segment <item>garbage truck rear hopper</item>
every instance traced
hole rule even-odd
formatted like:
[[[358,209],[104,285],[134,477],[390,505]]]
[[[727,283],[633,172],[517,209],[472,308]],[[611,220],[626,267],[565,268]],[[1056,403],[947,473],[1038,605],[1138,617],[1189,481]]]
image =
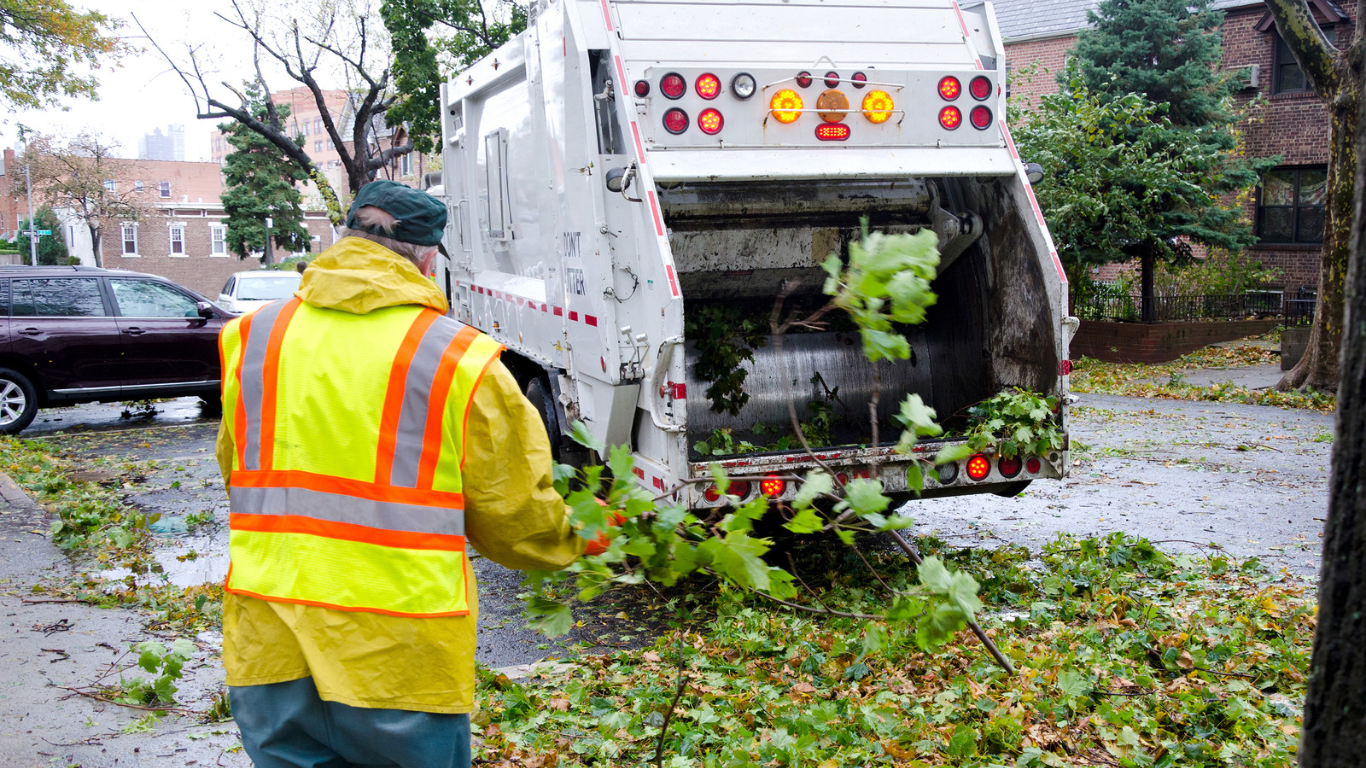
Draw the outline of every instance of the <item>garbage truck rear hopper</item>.
[[[827,466],[852,478],[876,471],[890,496],[910,498],[906,466],[929,455],[902,456],[872,442],[868,404],[877,385],[883,436],[898,433],[891,414],[907,393],[918,393],[952,428],[972,405],[1012,386],[1058,398],[1064,447],[1014,462],[962,460],[927,480],[923,496],[1018,491],[1034,479],[1064,477],[1068,341],[1077,321],[1066,316],[1067,281],[1005,123],[1005,58],[991,3],[968,10],[944,1],[835,3],[812,0],[535,0],[524,32],[443,85],[443,189],[450,208],[447,274],[453,314],[508,346],[504,358],[543,417],[554,446],[569,456],[571,423],[581,421],[606,444],[631,446],[639,483],[699,509],[726,503],[709,486],[708,465],[719,461],[740,484],[731,491],[790,499],[814,459],[797,449],[717,455],[706,442],[715,434],[746,436],[790,430],[787,402],[792,395],[802,419],[826,413],[829,438],[814,451]],[[908,329],[912,358],[877,371],[862,357],[856,333],[841,330],[785,335],[780,356],[771,342],[756,347],[743,387],[749,399],[737,413],[717,411],[696,374],[697,344],[684,333],[688,312],[710,305],[735,306],[765,317],[783,286],[798,285],[790,302],[820,301],[821,262],[859,238],[864,217],[875,231],[937,233],[942,262],[932,286],[939,297],[924,324]],[[933,452],[953,438],[920,444]]]

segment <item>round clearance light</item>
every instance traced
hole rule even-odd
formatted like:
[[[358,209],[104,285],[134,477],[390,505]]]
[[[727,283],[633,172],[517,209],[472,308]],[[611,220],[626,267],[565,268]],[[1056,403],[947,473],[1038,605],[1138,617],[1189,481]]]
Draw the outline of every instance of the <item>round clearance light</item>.
[[[895,107],[894,101],[887,92],[880,90],[875,90],[870,92],[863,98],[861,108],[864,115],[870,122],[877,124],[886,122],[891,116]]]
[[[842,487],[849,482],[849,477],[845,472],[841,472],[836,474],[835,478],[839,486]]]
[[[1000,473],[1007,478],[1012,478],[1018,475],[1023,467],[1023,462],[1017,455],[1016,457],[1008,458],[1003,457],[998,460],[997,466]]]
[[[702,98],[708,100],[714,99],[720,93],[721,85],[719,79],[713,74],[707,73],[698,77],[695,83],[695,89],[697,94]]]
[[[956,462],[950,462],[937,467],[938,478],[941,485],[950,485],[954,483],[958,477],[959,469]]]
[[[728,494],[742,498],[746,497],[749,493],[751,484],[747,481],[731,481],[728,491]]]
[[[1038,474],[1042,470],[1041,460],[1036,457],[1031,457],[1026,462],[1026,471],[1032,475]]]
[[[848,125],[841,123],[829,123],[823,122],[818,124],[815,130],[815,134],[818,139],[824,141],[843,141],[848,139],[851,133]]]
[[[862,72],[856,72],[850,77],[854,88],[861,89],[866,86],[867,76]]]
[[[644,80],[638,80],[634,85],[634,91],[636,96],[642,98],[648,96],[650,92],[650,85],[648,81]]]
[[[991,125],[993,118],[992,112],[988,107],[979,105],[973,108],[970,113],[970,121],[973,127],[978,130],[987,130]]]
[[[676,108],[672,108],[667,111],[664,116],[663,121],[664,126],[669,133],[676,135],[681,134],[686,131],[689,125],[689,119],[687,114],[682,109]]]
[[[774,94],[770,101],[770,109],[773,116],[781,123],[794,123],[799,117],[804,106],[802,98],[792,89],[783,89]]]
[[[993,89],[991,81],[986,76],[977,76],[970,82],[969,89],[971,96],[978,101],[983,101],[990,97]]]
[[[670,99],[678,99],[682,97],[686,91],[686,82],[682,76],[676,73],[668,73],[660,80],[660,87],[661,93]]]
[[[808,72],[804,71],[797,74],[794,80],[798,86],[802,88],[808,88],[812,83],[812,75]]]
[[[715,109],[706,109],[698,116],[698,127],[706,134],[711,135],[715,135],[722,129],[724,122],[723,117],[719,111]]]
[[[733,95],[737,98],[742,100],[747,99],[754,95],[757,89],[756,81],[752,75],[743,72],[736,75],[731,82],[731,90]]]
[[[938,88],[938,92],[943,99],[951,101],[959,97],[961,93],[961,86],[960,82],[956,77],[950,76],[946,76],[939,81]]]
[[[721,499],[721,493],[719,489],[715,484],[711,484],[704,490],[703,494],[706,501],[715,503]]]
[[[948,130],[955,130],[962,123],[962,115],[959,109],[953,106],[946,106],[940,111],[939,118],[942,127]]]
[[[764,478],[760,483],[760,491],[764,496],[772,498],[779,496],[785,491],[785,481],[777,476],[771,475]]]
[[[985,478],[990,472],[990,463],[986,456],[981,454],[976,454],[970,458],[967,464],[967,473],[970,478],[975,481],[979,481]]]
[[[849,107],[848,98],[840,91],[832,89],[823,92],[817,99],[816,107],[821,118],[826,122],[835,123],[843,121]]]
[[[824,82],[827,88],[834,88],[838,86],[840,79],[838,73],[831,71],[833,72],[827,72],[825,76]]]

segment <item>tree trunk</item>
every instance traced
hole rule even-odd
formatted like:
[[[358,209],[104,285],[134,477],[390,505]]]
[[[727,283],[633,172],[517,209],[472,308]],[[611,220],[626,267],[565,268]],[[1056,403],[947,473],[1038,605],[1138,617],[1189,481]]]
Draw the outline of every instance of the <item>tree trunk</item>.
[[[1345,768],[1361,766],[1366,747],[1366,645],[1366,543],[1366,116],[1359,120],[1355,137],[1356,147],[1354,223],[1350,226],[1349,261],[1346,277],[1345,335],[1341,361],[1342,385],[1338,391],[1336,437],[1333,448],[1328,516],[1325,527],[1317,625],[1313,646],[1299,762],[1301,768]]]
[[[1143,252],[1141,256],[1141,320],[1145,323],[1153,323],[1157,322],[1154,294],[1154,282],[1155,260],[1154,247],[1152,243],[1145,243]]]
[[[92,240],[92,254],[94,262],[94,266],[98,268],[103,268],[102,257],[102,244],[100,240],[100,227],[92,223],[87,224]]]

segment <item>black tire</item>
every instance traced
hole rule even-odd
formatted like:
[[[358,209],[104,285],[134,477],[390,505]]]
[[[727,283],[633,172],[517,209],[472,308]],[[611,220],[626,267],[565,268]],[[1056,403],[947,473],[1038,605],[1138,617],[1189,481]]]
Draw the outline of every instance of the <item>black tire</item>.
[[[561,434],[553,398],[548,385],[543,379],[538,377],[531,380],[526,386],[525,395],[540,416],[548,436],[553,457],[558,461],[560,449],[560,438]]]
[[[222,396],[220,391],[212,395],[201,395],[201,405],[202,411],[205,416],[221,416],[222,412]]]
[[[1002,497],[1009,498],[1016,496],[1023,492],[1032,482],[1032,480],[1025,480],[1003,485],[991,491],[994,494]]]
[[[30,379],[20,372],[7,368],[0,368],[0,434],[15,434],[27,428],[33,421],[39,409],[37,391]]]

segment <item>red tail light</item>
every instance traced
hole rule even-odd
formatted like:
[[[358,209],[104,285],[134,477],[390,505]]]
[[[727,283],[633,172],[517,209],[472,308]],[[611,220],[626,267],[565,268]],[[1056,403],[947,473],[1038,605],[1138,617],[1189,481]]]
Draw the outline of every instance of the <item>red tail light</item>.
[[[943,99],[951,101],[959,97],[961,93],[961,86],[960,82],[956,77],[950,76],[946,76],[939,81],[938,87],[938,91]]]
[[[838,73],[832,71],[826,73],[824,82],[827,88],[835,88],[839,83],[839,77]]]
[[[715,135],[722,129],[724,122],[723,117],[719,111],[715,109],[707,109],[700,114],[698,118],[698,127],[706,134],[711,135]]]
[[[722,497],[718,487],[714,484],[707,487],[704,491],[704,498],[709,502],[716,502]]]
[[[853,87],[857,89],[861,89],[865,87],[867,79],[866,75],[860,71],[851,76],[851,81],[853,81]]]
[[[660,90],[667,98],[674,99],[682,98],[686,90],[686,82],[682,76],[676,73],[668,73],[660,80]]]
[[[812,82],[812,77],[810,73],[805,71],[801,72],[795,77],[795,81],[798,86],[802,88],[806,88],[810,86]]]
[[[835,478],[838,485],[842,487],[847,484],[849,480],[849,476],[845,473],[841,472],[836,474]]]
[[[1012,458],[1000,458],[997,465],[998,469],[1002,475],[1007,478],[1012,478],[1019,474],[1022,468],[1023,464],[1022,460],[1017,456]]]
[[[824,141],[844,141],[848,139],[850,135],[850,129],[848,125],[840,123],[820,123],[815,130],[815,134],[818,139]]]
[[[990,463],[986,456],[980,454],[976,454],[970,458],[967,464],[967,473],[970,478],[976,481],[984,479],[990,473]]]
[[[939,115],[939,121],[944,128],[950,130],[955,130],[962,123],[962,115],[959,109],[953,106],[946,106],[941,111]]]
[[[760,491],[763,495],[771,498],[781,495],[785,489],[785,482],[782,478],[775,476],[769,476],[760,481]]]
[[[728,494],[743,498],[748,495],[750,488],[750,483],[747,481],[732,481],[729,487]]]
[[[1035,457],[1030,457],[1026,463],[1026,469],[1031,474],[1038,474],[1041,470],[1041,462],[1039,458]]]
[[[672,108],[665,113],[663,120],[664,126],[669,133],[676,135],[681,134],[686,131],[689,125],[689,119],[687,114],[682,109],[676,108]]]
[[[986,76],[976,76],[970,83],[969,90],[973,98],[980,101],[986,100],[992,94],[992,83]]]
[[[973,108],[970,114],[970,121],[974,128],[978,130],[986,130],[992,124],[993,118],[991,110],[987,107],[979,105]]]
[[[650,89],[650,85],[648,81],[644,80],[638,80],[634,85],[634,91],[637,97],[645,97],[649,95]]]
[[[721,84],[719,80],[715,75],[709,73],[699,76],[695,83],[695,89],[697,94],[702,98],[708,100],[714,99],[719,93],[721,88]]]

